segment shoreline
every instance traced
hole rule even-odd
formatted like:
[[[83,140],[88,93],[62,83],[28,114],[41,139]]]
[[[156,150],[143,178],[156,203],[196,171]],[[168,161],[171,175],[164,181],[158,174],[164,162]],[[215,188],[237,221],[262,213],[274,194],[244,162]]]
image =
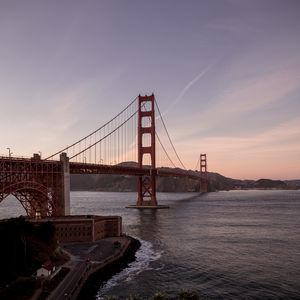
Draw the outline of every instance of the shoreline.
[[[90,275],[86,280],[82,286],[80,291],[76,299],[79,300],[94,299],[94,297],[97,293],[102,284],[110,279],[115,275],[127,267],[129,263],[133,262],[135,259],[135,254],[139,249],[141,245],[140,241],[132,237],[127,236],[130,240],[126,250],[125,251],[122,256],[118,258],[106,265],[101,267]]]
[[[99,289],[101,284],[122,270],[131,262],[135,260],[135,253],[140,247],[140,241],[132,237],[124,235],[116,238],[106,238],[93,243],[75,243],[63,245],[64,250],[70,254],[71,259],[65,266],[70,268],[70,272],[51,293],[47,298],[47,300],[63,299],[69,299],[73,300],[78,299],[93,299]]]

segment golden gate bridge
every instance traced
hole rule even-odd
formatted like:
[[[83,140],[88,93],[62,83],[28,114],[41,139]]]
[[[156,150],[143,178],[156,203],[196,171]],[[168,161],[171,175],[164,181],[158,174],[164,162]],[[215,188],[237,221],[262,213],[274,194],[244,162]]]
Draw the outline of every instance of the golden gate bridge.
[[[171,139],[158,105],[153,94],[144,96],[140,95],[133,100],[119,113],[109,121],[91,133],[72,144],[43,159],[40,154],[34,154],[32,158],[14,157],[10,155],[0,157],[0,202],[4,200],[8,195],[12,195],[20,201],[28,216],[33,217],[37,215],[46,216],[61,216],[70,214],[70,174],[116,174],[137,176],[137,201],[134,207],[141,208],[159,208],[156,195],[156,180],[157,176],[170,177],[184,177],[200,181],[200,192],[207,192],[208,188],[207,165],[206,154],[201,154],[194,170],[187,170],[177,152]],[[168,143],[163,143],[163,134]]]

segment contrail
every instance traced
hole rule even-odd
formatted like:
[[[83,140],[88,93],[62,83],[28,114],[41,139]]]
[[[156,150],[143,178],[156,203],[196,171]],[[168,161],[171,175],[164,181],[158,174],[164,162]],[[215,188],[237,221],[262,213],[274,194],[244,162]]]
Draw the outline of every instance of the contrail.
[[[183,88],[179,94],[175,99],[169,106],[162,114],[162,116],[164,116],[179,102],[190,88],[200,79],[210,70],[215,63],[210,65],[203,70],[193,79]]]

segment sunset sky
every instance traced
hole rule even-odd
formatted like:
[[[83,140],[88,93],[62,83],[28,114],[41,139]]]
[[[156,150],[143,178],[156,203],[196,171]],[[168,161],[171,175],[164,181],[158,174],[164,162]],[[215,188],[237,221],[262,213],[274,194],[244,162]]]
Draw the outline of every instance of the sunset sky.
[[[0,0],[0,154],[8,155],[6,147],[10,147],[14,154],[28,156],[35,152],[51,153],[87,134],[110,119],[139,94],[147,94],[154,92],[175,145],[184,163],[190,168],[194,167],[200,152],[208,153],[208,170],[218,172],[225,176],[244,179],[270,178],[275,179],[300,179],[300,1],[284,0],[188,0],[184,1],[168,0],[100,0],[96,1],[40,0]]]

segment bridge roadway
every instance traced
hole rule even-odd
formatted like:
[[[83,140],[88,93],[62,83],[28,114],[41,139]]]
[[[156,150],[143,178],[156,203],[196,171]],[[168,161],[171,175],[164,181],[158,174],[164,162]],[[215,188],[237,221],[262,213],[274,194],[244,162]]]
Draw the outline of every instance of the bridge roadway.
[[[21,203],[29,216],[33,217],[38,213],[42,216],[57,216],[70,214],[70,174],[107,174],[137,176],[143,177],[149,175],[150,179],[154,176],[163,177],[183,177],[193,179],[201,182],[201,172],[187,171],[181,169],[161,168],[153,168],[149,166],[137,167],[139,166],[131,166],[126,163],[114,165],[95,164],[89,163],[70,162],[65,154],[60,154],[60,161],[56,160],[42,160],[37,154],[32,158],[0,157],[0,202],[6,198],[10,194],[14,195]],[[153,191],[147,185],[144,190]],[[155,206],[157,206],[157,202],[153,200]]]
[[[70,174],[103,174],[126,175],[136,176],[153,175],[154,172],[156,176],[163,177],[187,177],[196,180],[201,180],[200,172],[190,171],[192,170],[187,171],[177,168],[159,168],[153,169],[144,166],[143,168],[119,164],[115,165],[95,164],[88,163],[70,162],[69,164],[70,170]],[[61,173],[61,161],[51,160],[44,160],[31,158],[5,157],[0,157],[0,181],[7,179],[12,175],[19,174],[38,174]]]
[[[163,177],[187,177],[196,180],[200,180],[200,173],[193,171],[186,171],[178,168],[174,169],[170,168],[160,168],[152,169],[149,167],[143,167],[143,168],[131,166],[117,165],[108,165],[98,164],[82,163],[70,162],[70,174],[104,174],[127,175],[136,176],[153,175],[154,172],[156,176]]]

